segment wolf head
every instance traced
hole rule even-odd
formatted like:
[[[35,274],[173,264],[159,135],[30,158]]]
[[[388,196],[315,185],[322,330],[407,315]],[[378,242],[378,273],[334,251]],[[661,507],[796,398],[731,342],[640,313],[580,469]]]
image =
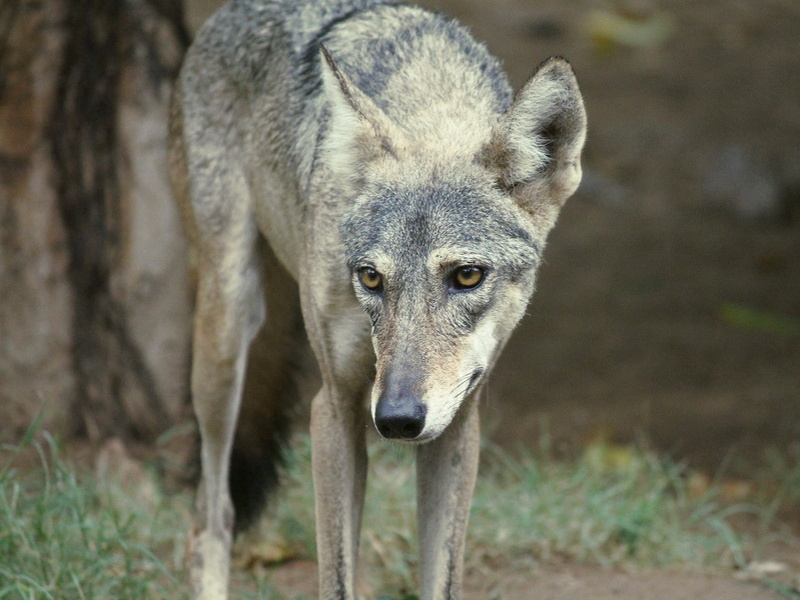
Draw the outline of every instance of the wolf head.
[[[460,405],[476,391],[523,314],[534,289],[536,273],[547,236],[564,202],[577,188],[581,178],[580,155],[585,138],[586,118],[581,97],[572,69],[564,59],[552,58],[542,64],[503,114],[487,114],[484,119],[465,122],[463,140],[419,141],[412,128],[391,119],[341,71],[323,47],[323,86],[332,114],[323,159],[352,199],[340,231],[356,297],[372,321],[372,339],[377,362],[370,407],[376,427],[383,437],[420,442],[438,437],[453,419]]]

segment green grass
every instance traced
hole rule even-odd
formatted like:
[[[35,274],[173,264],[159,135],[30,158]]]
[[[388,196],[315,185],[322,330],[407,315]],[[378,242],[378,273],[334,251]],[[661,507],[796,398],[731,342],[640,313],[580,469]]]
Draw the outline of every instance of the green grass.
[[[714,486],[699,498],[691,494],[685,472],[649,453],[626,449],[612,461],[597,446],[575,461],[562,462],[551,459],[547,449],[513,456],[492,447],[484,448],[481,472],[472,508],[466,568],[526,569],[536,562],[566,561],[604,565],[634,564],[655,566],[678,564],[740,566],[756,557],[771,533],[775,499],[764,498],[757,504],[725,504]],[[65,464],[53,439],[44,433],[38,441],[0,448],[0,599],[6,599],[189,598],[185,554],[191,495],[141,494],[119,483],[102,483],[93,476]],[[362,538],[363,571],[377,596],[388,599],[414,598],[403,590],[417,590],[413,452],[394,445],[378,443],[371,446],[372,463]],[[310,442],[299,436],[283,489],[262,527],[286,549],[286,557],[314,557],[313,498],[310,471]],[[270,600],[279,598],[269,584],[269,575],[257,570],[238,576],[236,597]],[[39,457],[22,470],[19,454],[34,448]],[[738,532],[731,523],[747,515],[749,536]],[[799,479],[797,466],[781,465],[787,481]],[[780,497],[797,501],[797,489],[780,487]],[[241,556],[249,551],[241,540],[236,551]]]
[[[744,547],[748,542],[730,528],[729,519],[735,514],[748,514],[761,520],[768,515],[755,506],[741,504],[725,507],[717,500],[717,491],[713,489],[699,498],[691,497],[685,476],[680,468],[651,454],[643,454],[630,450],[623,464],[605,463],[594,458],[591,452],[572,464],[537,460],[531,456],[516,460],[496,452],[486,471],[499,488],[513,491],[510,498],[498,505],[492,498],[491,490],[482,485],[473,508],[475,544],[489,549],[501,547],[505,556],[534,556],[541,560],[566,559],[590,564],[615,565],[629,561],[652,566],[681,563],[708,565],[744,563]]]
[[[721,488],[713,484],[699,495],[690,489],[689,474],[679,466],[648,452],[599,444],[589,447],[583,457],[567,462],[553,460],[547,447],[538,452],[523,451],[514,456],[491,446],[484,448],[481,468],[472,507],[467,544],[467,568],[481,569],[488,565],[527,569],[534,563],[565,561],[608,566],[630,564],[645,566],[683,565],[741,567],[761,556],[764,545],[773,539],[775,529],[776,495],[735,503],[723,500]],[[371,464],[362,536],[362,570],[375,591],[389,598],[404,598],[402,590],[417,590],[417,554],[413,452],[397,445],[377,443],[370,447]],[[277,531],[279,536],[295,538],[295,551],[313,556],[313,507],[310,468],[310,444],[303,438],[297,445],[285,487],[257,536]],[[799,469],[786,464],[772,474],[789,480],[798,478]],[[746,521],[746,534],[733,527]],[[782,487],[782,498],[791,495]]]
[[[65,465],[52,438],[45,435],[44,442],[32,445],[39,453],[39,467],[24,473],[14,468],[14,457],[22,451],[20,447],[3,447],[0,459],[0,582],[0,598],[19,599],[71,599],[175,597],[182,584],[171,575],[172,559],[180,554],[179,547],[184,542],[175,521],[183,521],[182,512],[174,508],[137,506],[128,500],[121,490],[100,486],[88,477],[78,477],[77,472]]]

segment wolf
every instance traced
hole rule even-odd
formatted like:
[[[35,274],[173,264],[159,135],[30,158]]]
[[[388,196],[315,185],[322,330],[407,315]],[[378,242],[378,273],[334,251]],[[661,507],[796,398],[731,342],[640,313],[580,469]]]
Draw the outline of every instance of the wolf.
[[[231,0],[201,28],[187,53],[174,89],[170,120],[169,160],[173,184],[190,242],[197,277],[191,392],[200,434],[202,477],[192,538],[191,575],[196,599],[227,599],[232,536],[258,513],[277,478],[292,405],[290,369],[299,310],[321,373],[322,386],[310,409],[320,599],[356,599],[356,563],[367,466],[365,435],[370,418],[381,437],[416,445],[422,600],[457,599],[462,586],[464,540],[479,454],[478,394],[498,355],[528,306],[547,237],[563,204],[579,185],[587,116],[571,65],[558,56],[544,61],[515,95],[497,60],[460,25],[444,16],[391,0]],[[249,372],[267,382],[250,395]]]

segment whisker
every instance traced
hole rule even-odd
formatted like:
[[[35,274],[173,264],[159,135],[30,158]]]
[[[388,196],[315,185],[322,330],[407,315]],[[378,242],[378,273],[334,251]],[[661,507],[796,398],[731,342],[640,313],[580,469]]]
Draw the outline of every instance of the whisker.
[[[451,394],[455,396],[461,395],[466,390],[469,385],[472,378],[472,374],[471,373],[458,380],[454,386],[451,390]]]

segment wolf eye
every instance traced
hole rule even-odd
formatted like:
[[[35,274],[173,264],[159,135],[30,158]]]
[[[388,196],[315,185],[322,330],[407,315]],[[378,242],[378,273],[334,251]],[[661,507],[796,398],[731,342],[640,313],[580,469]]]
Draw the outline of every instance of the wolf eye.
[[[359,270],[359,279],[363,286],[370,291],[375,292],[380,292],[383,286],[383,282],[381,274],[371,267],[366,267]]]
[[[452,279],[453,288],[459,290],[465,290],[477,287],[484,280],[484,269],[476,266],[464,266],[456,269],[453,274]]]

